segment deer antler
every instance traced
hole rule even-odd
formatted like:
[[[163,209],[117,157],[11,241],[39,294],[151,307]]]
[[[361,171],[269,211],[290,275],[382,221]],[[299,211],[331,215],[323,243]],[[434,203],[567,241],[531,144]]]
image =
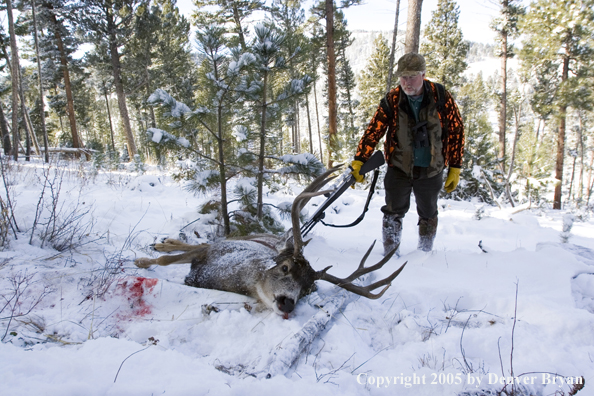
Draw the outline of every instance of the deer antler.
[[[338,278],[327,273],[331,266],[316,272],[316,279],[327,281],[340,287],[350,292],[372,299],[377,299],[381,297],[391,285],[391,283],[401,272],[407,263],[406,262],[397,270],[389,276],[365,287],[352,284],[353,281],[363,275],[380,269],[390,259],[399,246],[395,248],[378,263],[369,267],[364,267],[365,262],[372,250],[375,244],[375,240],[362,259],[357,270],[356,270],[349,276],[343,279]],[[372,291],[382,286],[386,286],[378,293],[373,295]]]
[[[308,203],[311,198],[331,192],[333,190],[328,190],[318,191],[337,176],[329,176],[342,167],[342,163],[341,165],[331,168],[319,176],[298,195],[293,202],[291,211],[291,215],[293,235],[294,254],[301,254],[303,246],[303,242],[300,230],[299,214],[304,206]]]

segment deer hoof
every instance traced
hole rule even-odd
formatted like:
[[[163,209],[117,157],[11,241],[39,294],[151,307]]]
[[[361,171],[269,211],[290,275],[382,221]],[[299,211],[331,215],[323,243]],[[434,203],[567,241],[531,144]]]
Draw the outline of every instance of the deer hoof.
[[[153,264],[152,261],[154,260],[147,258],[139,258],[134,261],[134,263],[137,267],[142,268],[148,268]]]

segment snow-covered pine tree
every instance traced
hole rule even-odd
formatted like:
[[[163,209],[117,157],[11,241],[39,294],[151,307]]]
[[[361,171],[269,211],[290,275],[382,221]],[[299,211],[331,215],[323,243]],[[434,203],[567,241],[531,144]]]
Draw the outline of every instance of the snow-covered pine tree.
[[[270,121],[280,116],[280,105],[284,102],[291,104],[296,98],[305,94],[305,88],[312,80],[306,75],[283,82],[282,72],[287,69],[290,58],[286,59],[281,47],[286,36],[271,26],[263,24],[259,24],[254,27],[254,39],[249,48],[254,59],[252,66],[254,71],[239,89],[252,104],[253,112],[254,129],[258,131],[258,145],[254,153],[257,158],[257,169],[255,173],[257,180],[257,210],[256,215],[258,220],[262,220],[264,215],[263,189],[266,175],[269,171],[264,164],[268,154],[267,149],[267,140],[269,136]],[[314,173],[320,172],[318,168]]]
[[[150,127],[155,127],[162,124],[161,120],[157,120],[152,106],[147,105],[146,100],[155,89],[157,81],[160,87],[167,87],[168,93],[183,103],[192,103],[196,81],[196,68],[189,46],[190,24],[171,0],[159,0],[151,4],[144,4],[137,9],[134,18],[134,33],[126,43],[126,56],[123,62],[123,75],[130,86],[137,87],[127,97],[138,116],[137,123],[141,132],[139,142],[139,146],[143,147],[147,144],[145,131]],[[157,153],[157,158],[161,163],[165,157]]]
[[[265,166],[260,174],[264,177],[275,173],[308,172],[318,175],[324,166],[312,155],[277,157],[269,153],[268,121],[280,116],[279,104],[303,93],[305,85],[310,81],[307,77],[290,81],[279,87],[268,86],[266,90],[264,81],[274,77],[275,69],[282,70],[284,59],[276,51],[275,40],[268,27],[255,28],[256,37],[249,49],[253,52],[230,51],[224,38],[226,31],[218,25],[209,25],[198,31],[197,36],[203,60],[198,74],[200,90],[196,94],[198,105],[194,110],[159,89],[149,98],[149,102],[159,106],[162,118],[170,120],[167,130],[154,128],[149,129],[150,137],[155,143],[177,148],[190,157],[193,167],[186,166],[183,175],[191,180],[188,187],[194,192],[205,192],[215,187],[220,193],[220,199],[211,200],[202,210],[218,212],[223,234],[279,231],[279,226],[268,206],[263,205],[261,221],[257,216],[257,179],[259,168],[253,164],[261,158]],[[242,180],[230,194],[227,190],[228,180],[236,176]],[[275,158],[289,166],[279,169],[269,167],[268,163]],[[263,135],[264,151],[260,151]],[[261,132],[264,125],[264,136]]]
[[[449,91],[453,93],[460,87],[463,82],[463,72],[467,69],[466,56],[469,46],[463,39],[462,31],[458,26],[459,12],[459,7],[455,0],[439,0],[437,10],[433,11],[431,19],[424,32],[424,39],[419,52],[424,55],[426,60],[427,72],[427,77],[436,82],[443,84]]]
[[[160,89],[149,97],[148,103],[161,106],[162,116],[173,120],[169,127],[177,132],[177,136],[160,129],[152,128],[148,129],[151,139],[156,143],[176,144],[181,149],[192,153],[197,168],[188,173],[195,180],[190,186],[195,192],[205,187],[203,181],[217,180],[220,196],[219,214],[222,225],[222,234],[227,235],[231,233],[228,204],[227,180],[237,172],[228,168],[228,156],[233,154],[233,149],[227,144],[231,136],[230,120],[234,106],[238,106],[233,92],[240,80],[240,73],[245,66],[253,61],[253,57],[244,57],[238,62],[233,62],[224,37],[226,31],[223,27],[211,24],[198,31],[196,35],[200,51],[204,58],[201,67],[204,74],[200,76],[202,86],[201,95],[198,99],[198,107],[193,111],[186,105],[174,99],[164,91]],[[210,168],[210,178],[204,178],[199,172]],[[204,148],[211,145],[215,146],[208,149]]]
[[[197,9],[193,15],[198,26],[205,26],[214,23],[226,28],[227,31],[233,35],[228,44],[232,48],[240,47],[242,51],[246,51],[247,45],[247,24],[246,20],[256,11],[264,9],[265,2],[261,0],[235,0],[231,1],[211,0],[194,0],[193,2]]]

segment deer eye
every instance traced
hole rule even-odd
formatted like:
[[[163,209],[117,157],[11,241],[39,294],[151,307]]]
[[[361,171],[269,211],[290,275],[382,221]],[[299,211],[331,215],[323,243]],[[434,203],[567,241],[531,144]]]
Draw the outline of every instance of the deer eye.
[[[283,265],[282,268],[281,268],[284,273],[287,273],[288,271],[288,267],[287,265]]]

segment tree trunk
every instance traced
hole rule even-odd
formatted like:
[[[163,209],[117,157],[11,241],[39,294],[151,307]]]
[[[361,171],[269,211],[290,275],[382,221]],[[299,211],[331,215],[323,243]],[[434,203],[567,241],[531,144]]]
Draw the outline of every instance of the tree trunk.
[[[510,188],[510,182],[512,174],[514,164],[517,145],[520,133],[520,126],[521,112],[522,108],[520,103],[517,109],[514,108],[515,124],[515,133],[513,142],[509,169],[508,174],[506,180],[506,191],[512,207],[515,207],[515,203],[512,196]]]
[[[108,7],[107,12],[107,28],[109,36],[109,47],[115,87],[116,93],[118,100],[118,105],[122,122],[126,136],[128,152],[131,161],[137,153],[137,149],[132,131],[130,120],[126,103],[126,98],[121,77],[121,68],[120,57],[118,49],[116,33],[116,25],[113,17]]]
[[[22,75],[23,74],[19,73],[19,94],[21,105],[21,109],[23,117],[23,121],[27,135],[26,136],[26,145],[27,147],[26,152],[27,158],[25,159],[29,162],[30,158],[31,141],[33,141],[36,151],[36,153],[40,155],[41,153],[39,146],[30,117],[28,109],[26,107],[26,102],[22,82]]]
[[[593,152],[590,158],[589,171],[587,187],[587,194],[585,202],[585,205],[588,206],[594,189],[594,180],[593,176],[594,162],[594,152]]]
[[[295,125],[296,147],[296,153],[301,153],[301,145],[300,124],[300,117],[299,106],[297,102],[295,100],[295,115],[296,113],[295,121]]]
[[[329,115],[328,136],[328,168],[333,167],[333,155],[337,153],[337,110],[336,87],[335,55],[334,48],[334,37],[333,32],[334,28],[333,24],[334,0],[326,0],[326,27],[327,49],[328,75],[328,111]]]
[[[246,52],[246,44],[240,17],[239,12],[236,1],[232,1],[233,5],[232,4],[233,10],[233,16],[236,27],[238,31],[239,39],[242,50],[242,51]]]
[[[507,82],[507,41],[508,37],[507,32],[504,28],[501,32],[502,45],[501,62],[501,90],[499,122],[499,152],[498,156],[501,162],[503,172],[505,173],[505,162],[506,140],[506,128]],[[504,0],[504,10],[507,6],[507,0]]]
[[[144,66],[145,66],[145,71],[144,69],[145,74],[146,86],[146,95],[147,99],[151,94],[152,92],[151,85],[151,78],[149,70],[150,66],[148,61]],[[151,121],[151,126],[152,128],[156,128],[156,120],[154,111],[153,106],[148,106],[150,119]],[[150,59],[150,51],[147,51],[146,56],[147,59]]]
[[[260,142],[260,146],[258,162],[257,189],[257,216],[258,220],[261,220],[263,216],[263,191],[264,169],[265,144],[266,132],[266,120],[268,79],[268,72],[264,70],[263,81],[263,91],[262,106],[261,119]]]
[[[225,137],[223,131],[224,131],[223,124],[223,105],[222,103],[223,99],[222,96],[219,100],[217,108],[217,135],[216,137],[218,145],[218,153],[219,177],[221,197],[221,215],[223,223],[223,231],[225,236],[230,235],[230,222],[228,210],[227,192],[226,185],[227,180],[226,175],[226,168],[224,150]],[[215,78],[215,81],[219,81],[219,72],[216,58],[213,62],[213,66]]]
[[[579,117],[578,142],[579,151],[580,159],[580,173],[579,177],[578,196],[577,201],[581,202],[583,198],[583,193],[584,171],[584,149],[583,126],[583,116],[580,111]]]
[[[400,0],[396,0],[396,4],[395,21],[394,25],[392,41],[390,57],[388,78],[386,92],[387,94],[391,89],[394,69],[395,55],[397,38],[398,30],[398,25],[400,4]]]
[[[46,125],[45,114],[44,92],[43,87],[42,73],[39,49],[38,38],[38,32],[36,14],[36,9],[35,0],[31,0],[32,12],[34,31],[34,39],[35,51],[37,60],[38,78],[39,89],[40,97],[40,116],[42,131],[44,142],[44,158],[46,163],[49,163],[49,142]]]
[[[310,146],[310,152],[313,156],[314,151],[313,150],[313,140],[312,131],[311,118],[309,104],[309,98],[308,100],[309,95],[305,95],[305,102],[307,115],[308,129],[309,140]]]
[[[112,121],[111,114],[108,97],[107,92],[107,91],[104,86],[104,95],[108,117],[110,129],[110,135],[112,147],[114,154],[116,150],[115,146],[114,131]]]
[[[11,75],[12,79],[12,126],[11,124],[13,140],[12,145],[13,153],[13,157],[16,162],[18,159],[18,150],[20,138],[19,139],[18,122],[18,91],[19,83],[18,79],[19,73],[17,72],[20,68],[18,54],[18,50],[14,28],[14,22],[12,12],[12,0],[6,0],[9,29],[11,51],[12,57],[11,61],[12,65],[12,71]]]
[[[224,153],[223,121],[222,116],[222,108],[219,103],[217,116],[218,118],[218,135],[217,139],[218,145],[219,167],[221,190],[221,215],[223,222],[224,232],[225,236],[230,235],[230,224],[228,211],[226,183],[226,171]]]
[[[11,145],[10,134],[4,113],[4,109],[0,100],[0,130],[2,138],[2,142],[4,153],[8,157],[11,153]]]
[[[558,210],[562,209],[561,208],[563,173],[564,159],[565,143],[566,121],[567,105],[563,102],[559,107],[559,125],[558,130],[557,153],[556,164],[555,169],[557,182],[555,186],[553,208]],[[565,56],[563,59],[562,84],[568,79],[569,65],[570,56]]]
[[[23,120],[25,128],[25,161],[30,161],[31,149],[31,135],[27,121],[26,116],[26,110],[25,103],[22,97],[21,98],[21,111],[23,116]]]
[[[82,146],[78,135],[74,107],[74,102],[71,88],[71,84],[69,75],[68,62],[60,30],[60,25],[54,13],[50,11],[50,17],[53,24],[56,41],[60,55],[60,61],[62,69],[64,84],[64,88],[67,100],[67,113],[69,120],[72,137],[73,148],[81,148]],[[49,3],[45,3],[45,5],[49,10],[53,10],[53,5]],[[79,157],[78,152],[75,156]]]
[[[421,17],[422,1],[424,0],[409,0],[408,8],[407,29],[405,43],[405,53],[418,53],[420,40]]]
[[[573,191],[573,188],[575,177],[575,172],[577,160],[577,154],[573,159],[572,168],[569,186],[568,195],[566,201],[566,203],[570,202],[572,194],[572,192],[575,194]],[[576,142],[576,155],[579,148],[579,142]]]
[[[314,101],[316,116],[317,128],[319,144],[319,148],[320,162],[324,163],[323,154],[322,140],[321,135],[321,131],[319,117],[319,110],[317,98],[317,89],[316,84],[317,78],[314,78],[313,85],[314,97]]]

